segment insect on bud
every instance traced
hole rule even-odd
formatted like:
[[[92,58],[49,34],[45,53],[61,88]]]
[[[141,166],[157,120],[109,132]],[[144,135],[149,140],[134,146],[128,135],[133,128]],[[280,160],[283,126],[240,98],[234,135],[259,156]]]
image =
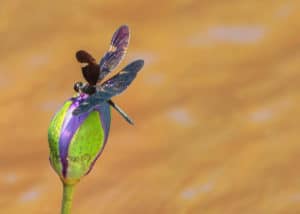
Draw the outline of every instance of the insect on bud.
[[[80,178],[89,173],[97,159],[103,150],[107,140],[109,132],[111,119],[110,112],[110,108],[108,102],[102,102],[99,106],[95,107],[94,111],[81,114],[75,117],[72,113],[74,109],[88,97],[88,95],[78,95],[65,102],[64,104],[57,112],[54,116],[50,124],[48,131],[48,139],[50,151],[50,161],[51,165],[64,183],[69,184],[79,182]]]

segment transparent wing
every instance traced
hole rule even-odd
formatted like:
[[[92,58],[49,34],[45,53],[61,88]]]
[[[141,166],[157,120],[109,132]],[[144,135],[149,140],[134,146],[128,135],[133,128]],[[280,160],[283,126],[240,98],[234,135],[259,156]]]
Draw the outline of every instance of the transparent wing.
[[[74,116],[79,115],[87,112],[91,112],[92,111],[103,102],[106,100],[102,99],[99,99],[91,96],[89,97],[84,101],[72,112]]]
[[[100,61],[99,66],[100,64],[100,73],[98,79],[101,80],[111,71],[119,64],[124,57],[129,43],[130,34],[129,29],[127,25],[122,25],[124,26],[120,26],[114,34],[111,40],[111,44],[109,49],[105,54]]]
[[[137,74],[143,66],[145,61],[141,60],[136,60],[128,65],[124,68],[120,72],[109,79],[102,84],[98,86],[96,86],[97,92],[95,95],[96,96],[99,94],[103,93],[107,96],[109,95],[110,97],[115,96],[119,94],[125,90],[131,83],[135,78]]]

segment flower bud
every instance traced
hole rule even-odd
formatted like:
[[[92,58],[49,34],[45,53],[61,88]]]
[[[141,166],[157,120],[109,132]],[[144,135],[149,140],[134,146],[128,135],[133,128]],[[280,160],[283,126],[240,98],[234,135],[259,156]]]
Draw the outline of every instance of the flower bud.
[[[111,119],[110,112],[110,105],[106,102],[101,103],[94,111],[75,116],[72,113],[75,108],[89,96],[86,95],[73,97],[67,101],[63,105],[54,116],[50,124],[48,131],[48,139],[50,150],[50,161],[51,165],[64,183],[70,184],[78,182],[80,178],[89,173],[97,159],[103,150],[107,140],[109,132]]]

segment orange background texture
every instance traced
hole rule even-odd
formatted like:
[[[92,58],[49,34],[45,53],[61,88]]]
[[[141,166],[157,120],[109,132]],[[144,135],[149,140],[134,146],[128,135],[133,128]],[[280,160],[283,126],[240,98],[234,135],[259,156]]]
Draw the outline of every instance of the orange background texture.
[[[128,213],[197,214],[300,214],[300,139],[299,135],[300,107],[300,1],[263,0],[259,1],[241,0],[222,1],[210,0],[122,1],[118,0],[102,1],[91,0],[75,1],[2,0],[0,10],[0,129],[1,133],[0,150],[0,214],[34,213],[59,214],[62,190],[60,180],[50,166],[48,159],[47,131],[51,118],[65,100],[74,95],[73,84],[77,81],[82,81],[81,66],[75,59],[75,52],[82,48],[92,53],[99,60],[108,48],[112,33],[122,24],[129,24],[131,31],[131,39],[126,58],[116,71],[135,59],[141,58],[145,60],[145,66],[131,86],[121,95],[113,99],[135,120],[135,126],[128,125],[116,112],[112,110],[112,124],[107,146],[90,174],[79,183],[75,192],[72,213],[77,214],[89,213],[110,214]]]

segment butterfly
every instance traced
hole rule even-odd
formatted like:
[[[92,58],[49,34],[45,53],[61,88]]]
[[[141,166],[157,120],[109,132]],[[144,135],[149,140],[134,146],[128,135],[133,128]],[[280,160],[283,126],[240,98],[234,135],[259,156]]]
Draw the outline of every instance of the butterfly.
[[[142,69],[144,62],[142,59],[135,60],[123,68],[120,72],[103,82],[102,81],[106,76],[108,74],[117,67],[125,56],[129,42],[130,36],[129,26],[125,25],[121,25],[115,32],[112,37],[110,46],[108,50],[101,59],[99,63],[86,51],[82,50],[76,51],[76,59],[81,63],[86,64],[81,68],[84,79],[88,82],[85,83],[79,82],[74,83],[74,89],[77,93],[90,95],[81,102],[77,108],[73,111],[73,115],[78,115],[92,111],[103,102],[107,102],[122,115],[125,120],[131,124],[133,124],[132,119],[117,105],[111,100],[111,98],[123,92],[132,82],[135,78],[138,72]]]

